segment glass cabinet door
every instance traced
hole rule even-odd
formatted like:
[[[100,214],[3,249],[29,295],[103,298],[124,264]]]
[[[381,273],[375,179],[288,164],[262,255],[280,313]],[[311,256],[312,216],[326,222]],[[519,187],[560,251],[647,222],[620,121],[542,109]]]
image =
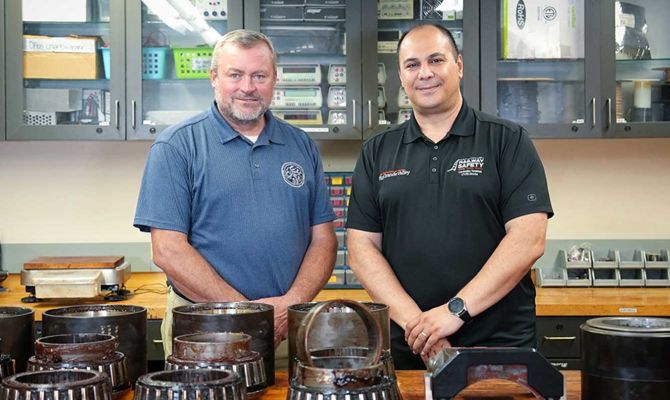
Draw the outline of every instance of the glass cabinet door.
[[[610,73],[603,74],[606,78],[605,87],[606,117],[608,133],[614,136],[667,136],[670,125],[670,39],[670,23],[670,5],[667,0],[636,0],[618,1],[608,0],[604,2],[603,11],[607,25],[604,39],[607,44],[607,53],[603,56],[606,66],[614,65],[614,76]]]
[[[589,33],[584,29],[587,15],[598,15],[594,2],[579,0],[558,0],[551,2],[535,0],[483,0],[481,5],[482,49],[482,110],[518,123],[525,127],[532,137],[592,137],[600,135],[597,114],[601,105],[597,79],[587,82],[586,77],[591,68],[597,68],[598,50],[591,51],[594,40],[588,40],[590,34],[597,31],[598,18],[589,18]]]
[[[11,101],[7,102],[7,139],[28,139],[47,140],[70,139],[93,140],[125,140],[122,106],[124,95],[124,2],[107,0],[17,0],[5,3],[7,63],[7,93],[11,94]]]
[[[245,2],[245,28],[259,30],[270,38],[278,56],[278,79],[271,108],[274,115],[304,130],[316,139],[361,139],[360,120],[361,55],[360,46],[360,0],[257,0]]]
[[[168,1],[164,2],[128,2],[127,9],[128,30],[127,43],[128,98],[127,107],[128,139],[154,139],[156,134],[168,126],[208,109],[214,97],[209,75],[212,52],[216,39],[230,30],[242,27],[242,1],[215,1],[205,0],[189,2]]]
[[[376,24],[364,24],[364,45],[363,54],[376,54],[375,58],[370,57],[370,62],[364,63],[364,75],[363,92],[365,137],[369,137],[382,130],[397,126],[410,118],[411,112],[411,104],[401,86],[398,74],[398,61],[397,46],[401,35],[414,25],[425,22],[441,24],[451,30],[464,62],[464,77],[461,83],[462,92],[469,105],[479,109],[479,80],[478,67],[479,61],[478,2],[470,1],[414,0],[379,0],[375,2],[364,2],[363,21],[376,21]]]
[[[5,78],[5,58],[4,51],[0,51],[0,93],[4,94],[0,96],[0,141],[4,141],[6,136],[5,123]],[[5,35],[4,26],[4,17],[0,19],[0,43],[5,43],[4,40]],[[4,2],[0,2],[0,15],[4,16]]]

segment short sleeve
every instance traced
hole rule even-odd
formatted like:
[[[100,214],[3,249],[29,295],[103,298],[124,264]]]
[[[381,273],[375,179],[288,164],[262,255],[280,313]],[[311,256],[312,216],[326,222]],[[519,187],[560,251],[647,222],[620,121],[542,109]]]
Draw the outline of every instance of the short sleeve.
[[[310,217],[310,225],[313,226],[332,221],[336,218],[330,201],[330,197],[327,186],[325,182],[325,176],[320,155],[315,143],[310,140],[310,151],[312,152],[312,156],[314,168],[315,190],[314,200]]]
[[[363,146],[355,167],[352,180],[352,190],[348,210],[346,227],[371,232],[382,232],[382,220],[374,182],[374,177],[373,158],[370,150],[372,142],[368,142]]]
[[[190,185],[188,176],[188,164],[185,158],[170,144],[158,142],[153,144],[148,156],[141,184],[134,222],[134,226],[144,232],[148,232],[153,228],[178,231],[187,234],[190,230],[191,206]]]
[[[510,135],[510,139],[503,150],[500,163],[501,185],[501,209],[503,220],[507,222],[519,216],[541,212],[547,213],[549,218],[553,215],[544,168],[531,140],[522,128],[520,134]]]

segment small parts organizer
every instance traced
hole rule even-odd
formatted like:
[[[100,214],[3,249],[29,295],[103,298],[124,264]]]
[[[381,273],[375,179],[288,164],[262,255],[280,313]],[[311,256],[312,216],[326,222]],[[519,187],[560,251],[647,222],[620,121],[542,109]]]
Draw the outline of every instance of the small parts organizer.
[[[665,287],[670,286],[670,263],[668,250],[652,251],[639,249],[633,250],[600,250],[584,248],[573,249],[569,251],[559,250],[553,268],[535,268],[537,285],[541,287]]]

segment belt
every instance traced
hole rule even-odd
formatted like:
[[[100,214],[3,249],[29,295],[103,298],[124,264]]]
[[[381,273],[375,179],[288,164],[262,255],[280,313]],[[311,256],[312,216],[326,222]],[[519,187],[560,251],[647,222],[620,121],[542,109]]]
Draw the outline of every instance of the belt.
[[[191,303],[195,304],[198,303],[194,301],[189,298],[179,291],[172,283],[168,281],[167,284],[172,290],[174,293],[183,299]]]

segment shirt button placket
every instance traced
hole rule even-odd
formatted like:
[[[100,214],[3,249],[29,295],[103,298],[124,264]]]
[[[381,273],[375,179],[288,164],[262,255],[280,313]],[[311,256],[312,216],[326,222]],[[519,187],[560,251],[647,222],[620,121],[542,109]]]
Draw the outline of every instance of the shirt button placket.
[[[251,161],[252,177],[253,175],[254,179],[260,179],[260,172],[261,174],[260,167],[260,163],[252,158]]]
[[[430,171],[430,178],[429,180],[431,184],[437,184],[439,181],[439,157],[437,152],[439,148],[438,145],[434,145],[430,153],[429,167]]]

